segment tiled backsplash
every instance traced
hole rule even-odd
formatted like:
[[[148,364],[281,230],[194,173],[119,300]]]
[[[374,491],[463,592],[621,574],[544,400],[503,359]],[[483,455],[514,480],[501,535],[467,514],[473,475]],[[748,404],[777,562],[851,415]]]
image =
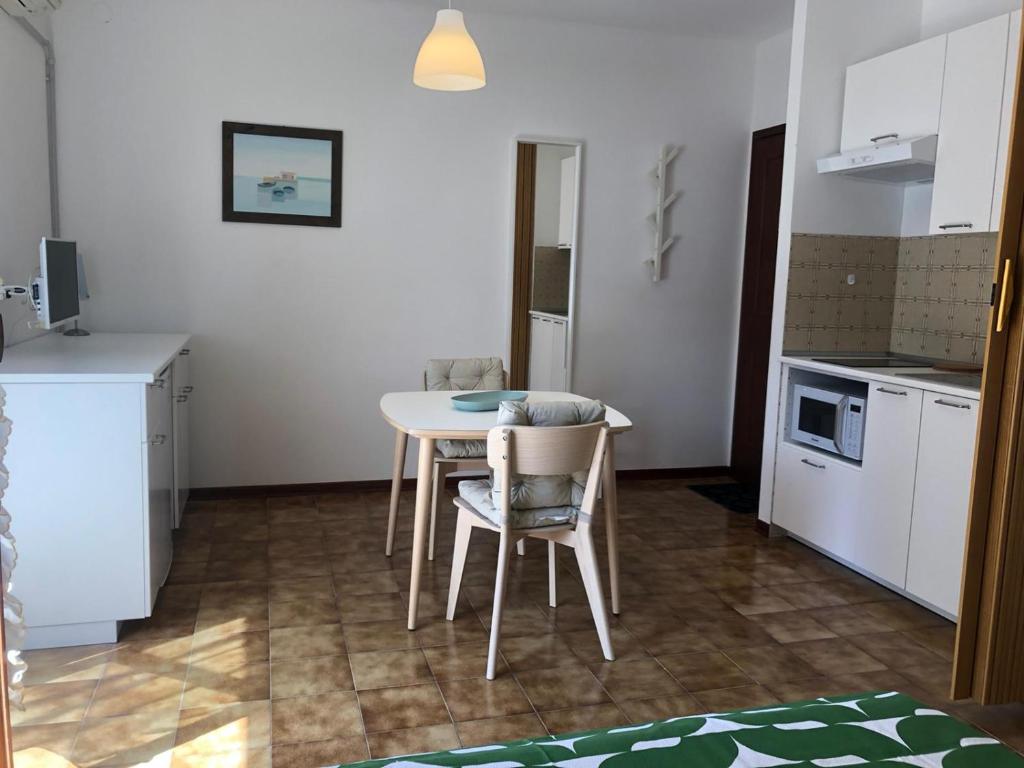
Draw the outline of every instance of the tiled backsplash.
[[[905,238],[793,234],[783,349],[794,352],[894,352],[967,362],[982,361],[995,254],[996,233]],[[848,285],[847,275],[855,275],[855,285]]]
[[[532,283],[531,309],[541,311],[567,313],[569,301],[570,267],[570,250],[555,247],[537,246],[534,252]]]

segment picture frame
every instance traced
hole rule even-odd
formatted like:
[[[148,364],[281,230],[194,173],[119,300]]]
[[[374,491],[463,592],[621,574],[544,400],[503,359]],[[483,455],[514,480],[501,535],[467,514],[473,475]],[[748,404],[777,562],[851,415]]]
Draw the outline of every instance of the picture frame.
[[[222,221],[252,223],[331,227],[341,227],[343,151],[343,131],[223,121],[222,126]]]

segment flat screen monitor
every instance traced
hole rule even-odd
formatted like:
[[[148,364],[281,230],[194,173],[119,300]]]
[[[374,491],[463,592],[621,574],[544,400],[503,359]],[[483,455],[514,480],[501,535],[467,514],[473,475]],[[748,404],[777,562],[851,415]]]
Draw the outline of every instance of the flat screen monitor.
[[[40,245],[40,265],[41,275],[37,300],[38,311],[41,322],[48,329],[77,318],[80,314],[79,295],[79,272],[76,241],[71,241],[43,238]]]

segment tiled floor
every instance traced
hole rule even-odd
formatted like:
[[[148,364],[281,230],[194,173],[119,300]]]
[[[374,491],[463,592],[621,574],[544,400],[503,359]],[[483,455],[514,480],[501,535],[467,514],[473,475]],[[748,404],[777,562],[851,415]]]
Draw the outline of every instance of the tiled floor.
[[[391,560],[382,555],[387,503],[386,494],[193,503],[177,536],[174,568],[152,619],[127,627],[120,644],[29,653],[27,708],[14,719],[17,766],[157,764],[191,766],[312,766],[481,743],[872,689],[899,689],[972,721],[1018,749],[1024,749],[1024,707],[983,708],[945,702],[953,640],[952,625],[791,541],[765,539],[753,530],[751,518],[728,512],[692,492],[680,481],[620,484],[624,611],[612,626],[617,662],[604,663],[570,552],[562,552],[560,608],[547,608],[546,547],[532,541],[526,558],[515,558],[502,647],[504,662],[494,683],[483,679],[497,540],[479,531],[474,536],[460,610],[454,624],[443,621],[455,516],[447,509],[440,526],[438,560],[428,569],[418,631],[405,630],[412,498],[405,496],[398,552]]]

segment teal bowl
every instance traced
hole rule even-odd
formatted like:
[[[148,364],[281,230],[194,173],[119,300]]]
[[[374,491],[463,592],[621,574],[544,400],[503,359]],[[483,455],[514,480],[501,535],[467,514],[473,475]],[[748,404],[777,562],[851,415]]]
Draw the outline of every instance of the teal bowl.
[[[479,391],[452,396],[452,404],[455,409],[465,411],[496,411],[502,401],[522,401],[527,399],[529,392],[522,391],[500,390],[498,391]]]

